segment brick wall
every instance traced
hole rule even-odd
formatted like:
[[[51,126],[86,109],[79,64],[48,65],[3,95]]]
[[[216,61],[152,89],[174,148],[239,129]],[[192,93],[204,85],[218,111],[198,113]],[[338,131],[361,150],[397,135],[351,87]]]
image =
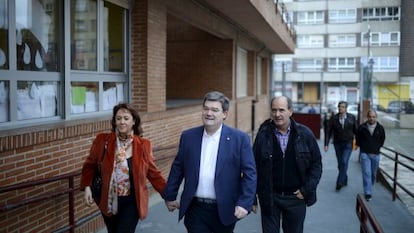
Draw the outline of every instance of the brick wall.
[[[110,131],[111,126],[108,120],[86,123],[68,127],[59,127],[55,129],[27,133],[21,136],[1,137],[0,141],[3,148],[0,153],[0,187],[28,180],[34,180],[79,171],[89,151],[91,143],[97,133]],[[152,143],[156,162],[163,174],[167,178],[172,160],[175,154],[179,136],[182,130],[201,124],[201,113],[199,107],[190,107],[183,109],[174,110],[166,112],[142,114],[144,137],[149,138]],[[37,232],[51,231],[68,224],[68,197],[65,195],[49,201],[45,201],[8,211],[0,213],[0,226],[6,226],[0,228],[0,232],[27,232],[31,229]],[[18,200],[65,189],[69,186],[66,180],[32,188],[25,189],[18,192],[11,192],[0,194],[1,204],[8,203],[13,203]],[[96,207],[88,208],[83,205],[83,192],[77,191],[75,195],[75,208],[76,220],[97,210]],[[76,230],[80,232],[93,226],[103,226],[101,217]],[[75,181],[76,188],[79,184],[78,177]]]
[[[263,118],[267,117],[268,107],[267,96],[247,97],[238,100],[234,99],[234,63],[235,39],[219,38],[201,30],[187,29],[194,40],[185,44],[172,34],[175,39],[167,42],[167,9],[163,0],[140,0],[133,3],[134,8],[131,12],[131,102],[140,112],[143,124],[144,136],[151,140],[157,164],[166,178],[175,155],[180,134],[185,129],[202,124],[200,106],[189,106],[165,111],[166,107],[165,99],[178,97],[195,98],[202,98],[206,91],[220,90],[232,99],[228,118],[225,123],[247,132],[251,131],[251,107],[253,99],[257,97],[255,123],[261,123]],[[111,131],[110,115],[89,120],[69,121],[35,127],[30,127],[2,132],[0,138],[0,187],[16,184],[25,181],[52,177],[80,170],[89,151],[91,143],[97,133]],[[0,232],[49,232],[68,224],[68,196],[64,195],[47,201],[40,202],[4,212],[0,212]],[[67,180],[44,185],[0,194],[0,204],[13,203],[24,198],[34,197],[41,194],[48,194],[68,187]],[[97,207],[87,208],[83,202],[83,193],[77,190],[74,195],[75,205],[75,220],[96,211]],[[78,232],[90,232],[103,226],[102,218],[98,217],[75,230]],[[253,67],[249,76],[249,83],[255,83]],[[249,93],[255,93],[255,87],[249,86]],[[79,186],[79,176],[75,181],[75,186]],[[267,109],[262,113],[261,108]],[[256,61],[252,58],[248,61]]]
[[[224,40],[214,36],[202,30],[185,23],[173,16],[169,14],[168,19],[167,63],[167,99],[202,99],[205,93],[214,90],[218,90],[230,97],[232,96],[233,52],[233,40]]]

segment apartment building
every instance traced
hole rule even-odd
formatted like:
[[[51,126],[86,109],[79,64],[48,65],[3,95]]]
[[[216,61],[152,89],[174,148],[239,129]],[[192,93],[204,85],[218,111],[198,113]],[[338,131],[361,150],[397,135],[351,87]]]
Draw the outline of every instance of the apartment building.
[[[345,100],[351,103],[356,103],[366,99],[371,103],[386,106],[390,100],[413,98],[414,92],[409,90],[413,88],[413,76],[412,65],[408,65],[412,57],[413,28],[408,23],[413,20],[412,1],[396,0],[283,0],[284,16],[290,19],[296,32],[296,42],[297,46],[293,55],[274,55],[274,77],[273,90],[275,95],[284,92],[292,97],[293,101],[320,102],[324,105],[334,104],[341,100]],[[412,32],[405,36],[402,28]],[[401,68],[405,70],[402,76]],[[402,50],[404,46],[408,51]],[[404,54],[403,58],[400,54]]]

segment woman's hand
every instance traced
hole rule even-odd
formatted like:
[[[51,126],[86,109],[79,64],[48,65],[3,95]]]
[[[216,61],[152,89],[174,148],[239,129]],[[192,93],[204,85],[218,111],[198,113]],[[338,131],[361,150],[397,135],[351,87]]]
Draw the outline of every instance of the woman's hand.
[[[84,192],[84,199],[87,206],[90,207],[94,202],[93,197],[92,199],[92,194],[90,186],[86,186]]]

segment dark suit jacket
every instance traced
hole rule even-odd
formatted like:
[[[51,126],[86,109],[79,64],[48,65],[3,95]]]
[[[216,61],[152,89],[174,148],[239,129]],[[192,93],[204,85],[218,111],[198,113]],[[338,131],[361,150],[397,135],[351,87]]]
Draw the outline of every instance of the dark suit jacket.
[[[346,118],[344,124],[344,128],[340,123],[339,116],[339,112],[330,119],[328,123],[327,132],[325,136],[325,146],[329,146],[330,137],[333,136],[333,144],[346,142],[351,143],[354,138],[354,136],[357,132],[358,126],[357,121],[355,116],[349,113],[346,113]]]
[[[221,222],[225,225],[230,225],[238,220],[234,215],[235,206],[241,206],[250,212],[255,198],[257,177],[254,158],[252,151],[251,142],[247,134],[236,129],[223,125],[219,145],[215,175],[215,187],[218,210]],[[183,192],[182,191],[179,213],[179,221],[184,216],[194,196],[197,189],[199,177],[201,149],[204,127],[202,126],[184,131],[181,136],[177,155],[172,165],[167,184],[165,195],[165,200],[170,201],[176,200],[179,188],[183,179],[185,180]]]

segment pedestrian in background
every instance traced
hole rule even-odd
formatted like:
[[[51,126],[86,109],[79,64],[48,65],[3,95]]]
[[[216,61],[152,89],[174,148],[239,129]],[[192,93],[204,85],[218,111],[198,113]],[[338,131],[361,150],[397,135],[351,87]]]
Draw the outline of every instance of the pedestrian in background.
[[[330,137],[333,136],[333,142],[335,150],[338,166],[338,176],[336,182],[336,190],[339,191],[342,187],[346,186],[348,182],[348,178],[347,173],[349,161],[353,148],[353,141],[358,128],[358,124],[354,115],[347,113],[347,109],[348,103],[345,101],[340,101],[338,104],[338,113],[333,116],[329,121],[327,127],[327,131],[325,135],[324,148],[325,152],[327,152],[329,148]]]
[[[316,114],[316,110],[313,104],[308,105],[310,106],[309,110],[308,111],[309,114]]]
[[[306,214],[306,206],[312,206],[316,201],[316,190],[322,174],[322,168],[321,155],[318,144],[311,130],[307,127],[294,121],[292,117],[293,112],[293,108],[291,99],[285,96],[280,96],[272,99],[271,104],[271,119],[265,121],[260,127],[253,146],[258,177],[257,184],[257,193],[261,209],[261,217],[263,233],[280,233],[280,225],[285,233],[303,233],[304,221]],[[256,203],[252,210],[256,211]]]
[[[324,113],[323,122],[322,122],[324,133],[325,136],[327,133],[328,128],[328,124],[329,120],[333,117],[334,113],[332,109],[330,108],[328,108],[326,113]]]
[[[173,162],[167,183],[165,195],[166,206],[171,211],[179,207],[179,221],[185,214],[184,225],[189,233],[232,233],[237,221],[247,215],[252,208],[256,191],[256,169],[249,136],[245,133],[223,124],[228,115],[229,105],[229,99],[220,92],[214,91],[206,94],[203,101],[201,118],[204,125],[183,131],[181,135],[177,156]],[[180,203],[176,201],[178,190],[184,178],[184,185]]]
[[[362,170],[363,188],[365,197],[367,201],[370,201],[372,197],[372,187],[375,183],[377,171],[379,166],[380,158],[380,148],[384,145],[385,139],[385,132],[384,128],[377,120],[377,114],[375,110],[370,109],[367,113],[367,121],[360,125],[357,132],[356,137],[356,143],[360,150],[360,161]]]
[[[166,181],[154,163],[150,141],[142,137],[141,120],[137,112],[128,104],[122,103],[117,105],[113,108],[112,125],[112,132],[98,134],[92,144],[89,155],[83,165],[80,187],[84,192],[84,199],[87,206],[91,206],[95,201],[100,210],[107,228],[108,233],[134,233],[139,219],[143,219],[147,216],[148,208],[148,199],[147,178],[157,192],[163,194],[166,185]],[[101,196],[93,200],[90,186],[97,167],[103,155],[103,159],[101,165],[102,189]]]

